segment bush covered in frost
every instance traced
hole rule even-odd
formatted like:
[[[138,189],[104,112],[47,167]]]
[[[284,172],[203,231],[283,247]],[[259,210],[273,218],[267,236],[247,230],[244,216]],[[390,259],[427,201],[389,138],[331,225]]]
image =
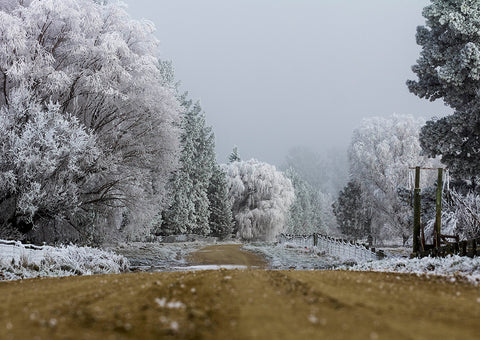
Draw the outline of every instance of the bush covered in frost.
[[[45,246],[34,249],[27,248],[22,244],[18,242],[4,241],[0,241],[0,280],[10,280],[39,277],[52,276],[89,275],[98,274],[119,273],[128,271],[129,267],[129,262],[124,256],[118,255],[111,252],[89,247],[79,247],[74,245],[70,245],[58,247]]]

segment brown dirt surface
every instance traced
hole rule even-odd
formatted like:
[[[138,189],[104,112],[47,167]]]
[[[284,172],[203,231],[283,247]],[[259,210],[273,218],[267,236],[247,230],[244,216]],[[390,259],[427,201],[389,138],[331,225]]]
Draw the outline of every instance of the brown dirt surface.
[[[194,265],[238,265],[252,267],[264,268],[268,265],[263,257],[248,251],[241,249],[242,244],[225,244],[223,245],[216,245],[208,246],[190,254],[187,259],[188,262]]]
[[[127,274],[26,280],[0,283],[0,339],[310,339],[478,339],[480,330],[480,288],[461,282],[450,282],[442,278],[383,273],[332,271],[269,271],[260,269],[222,270],[190,272],[138,273]]]

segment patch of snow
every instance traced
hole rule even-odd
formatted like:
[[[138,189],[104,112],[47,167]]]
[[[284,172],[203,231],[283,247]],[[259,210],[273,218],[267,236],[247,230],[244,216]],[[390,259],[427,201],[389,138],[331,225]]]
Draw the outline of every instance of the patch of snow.
[[[249,268],[247,266],[239,265],[195,265],[193,266],[173,267],[172,270],[177,271],[192,271],[209,270],[230,269],[245,269]],[[257,268],[255,267],[249,267],[252,268]],[[224,278],[227,279],[227,277]]]

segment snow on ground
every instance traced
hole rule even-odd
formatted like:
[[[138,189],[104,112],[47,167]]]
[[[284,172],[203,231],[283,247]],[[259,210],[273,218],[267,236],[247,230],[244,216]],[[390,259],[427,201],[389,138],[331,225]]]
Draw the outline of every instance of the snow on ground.
[[[47,246],[39,247],[24,245],[19,242],[0,240],[0,281],[5,280],[13,280],[26,278],[100,274],[124,272],[128,270],[129,266],[128,260],[123,256],[91,247],[80,247],[73,245],[55,247]]]
[[[248,269],[248,266],[240,265],[197,265],[193,266],[173,267],[172,269],[176,271],[191,271],[210,270],[231,269]]]
[[[480,257],[471,258],[454,255],[441,258],[424,257],[420,259],[416,258],[412,259],[404,258],[387,258],[383,260],[367,262],[351,266],[341,266],[337,269],[342,269],[356,271],[396,272],[401,273],[410,273],[430,275],[435,275],[448,277],[453,281],[460,279],[464,279],[476,285],[480,284]]]

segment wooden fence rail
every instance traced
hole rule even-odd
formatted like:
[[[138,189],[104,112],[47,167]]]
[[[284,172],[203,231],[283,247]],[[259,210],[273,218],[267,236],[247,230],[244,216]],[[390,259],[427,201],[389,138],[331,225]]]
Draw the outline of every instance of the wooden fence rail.
[[[375,251],[375,248],[370,248],[368,245],[356,243],[355,242],[343,239],[338,239],[325,235],[316,233],[309,235],[297,235],[281,234],[279,239],[280,243],[291,242],[302,246],[309,247],[315,246],[329,254],[335,256],[346,259],[367,260],[374,260],[383,258],[386,255],[381,251]]]
[[[480,238],[473,239],[464,241],[452,242],[448,243],[437,248],[422,250],[417,253],[412,253],[412,257],[424,257],[428,256],[437,257],[444,257],[448,255],[454,255],[454,254],[462,256],[475,257],[479,255],[480,251],[477,247],[480,243]]]

